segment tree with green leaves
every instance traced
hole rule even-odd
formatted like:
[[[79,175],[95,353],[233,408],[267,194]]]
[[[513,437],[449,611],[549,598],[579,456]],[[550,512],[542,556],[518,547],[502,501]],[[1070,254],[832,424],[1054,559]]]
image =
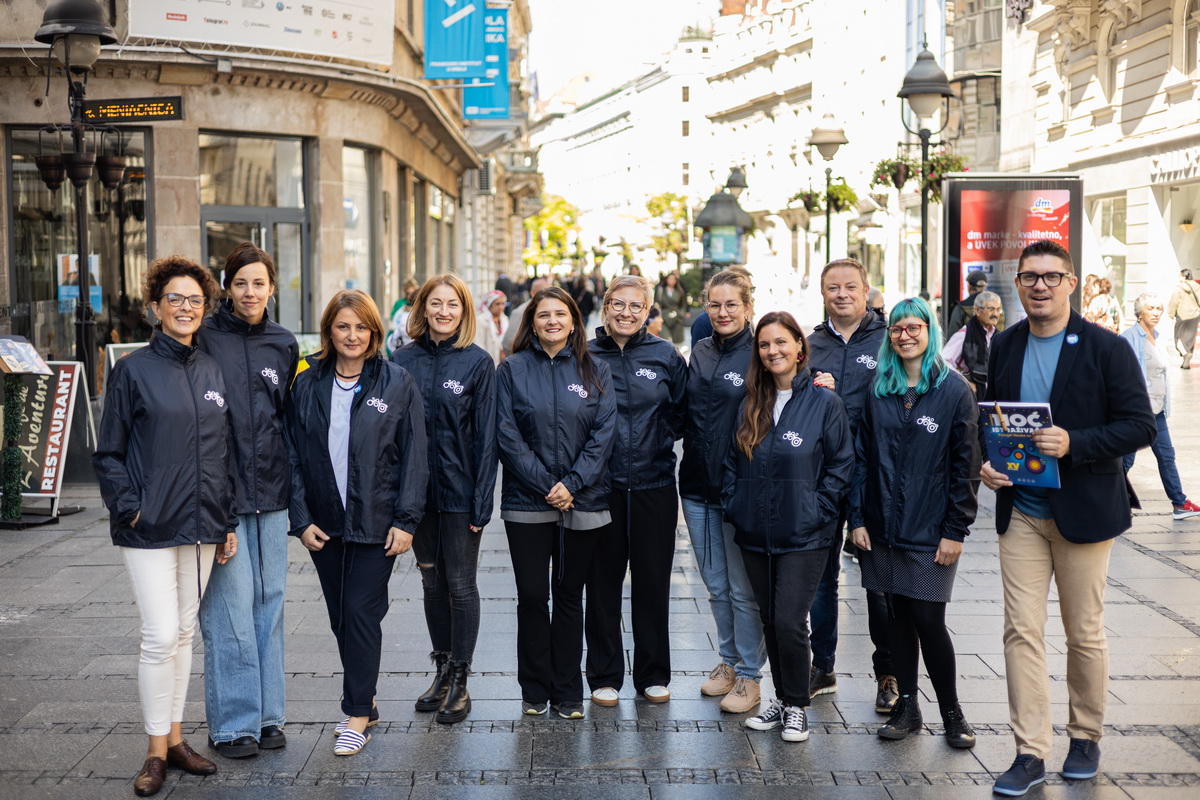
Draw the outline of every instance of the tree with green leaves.
[[[688,247],[688,198],[669,192],[650,197],[645,204],[649,215],[648,222],[656,225],[659,232],[651,237],[651,246],[661,259],[666,260],[668,253],[675,254],[678,267],[682,268]]]
[[[544,275],[564,261],[576,266],[583,254],[578,244],[579,214],[578,209],[560,196],[546,193],[542,197],[542,209],[536,214],[526,218],[523,223],[525,229],[530,232],[530,246],[524,250],[523,259],[535,272]],[[575,235],[568,235],[572,230]]]

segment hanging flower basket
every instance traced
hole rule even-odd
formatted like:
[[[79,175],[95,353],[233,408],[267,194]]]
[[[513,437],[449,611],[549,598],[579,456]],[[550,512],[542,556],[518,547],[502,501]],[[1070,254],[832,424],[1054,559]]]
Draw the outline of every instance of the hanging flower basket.
[[[962,156],[948,151],[944,151],[930,156],[928,163],[928,171],[924,177],[924,182],[929,191],[929,198],[931,202],[941,202],[941,184],[943,176],[948,173],[968,171],[967,162]]]
[[[907,157],[899,157],[897,158],[883,159],[876,164],[870,184],[871,187],[884,187],[891,186],[900,191],[908,181],[920,173],[920,166],[914,159]]]
[[[829,201],[831,209],[836,212],[843,212],[853,207],[857,204],[858,200],[857,196],[853,189],[844,181],[832,185],[829,190]]]
[[[794,202],[799,201],[810,214],[816,213],[822,210],[821,193],[811,190],[802,191],[791,197],[789,202]]]

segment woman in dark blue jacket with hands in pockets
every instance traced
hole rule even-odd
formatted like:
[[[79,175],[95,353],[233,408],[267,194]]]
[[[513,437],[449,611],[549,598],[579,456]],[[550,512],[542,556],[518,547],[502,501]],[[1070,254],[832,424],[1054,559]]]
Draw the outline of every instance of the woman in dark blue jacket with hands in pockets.
[[[651,335],[645,328],[652,302],[650,282],[640,276],[625,275],[614,278],[604,296],[602,310],[603,326],[589,345],[596,359],[610,365],[618,416],[610,465],[612,486],[610,506],[613,522],[605,539],[597,548],[587,586],[586,630],[587,642],[587,676],[593,704],[615,707],[623,683],[625,660],[621,631],[622,588],[627,569],[631,575],[631,624],[634,639],[633,686],[648,702],[668,702],[671,667],[669,632],[669,594],[679,505],[675,481],[675,440],[681,436],[688,365],[670,342]]]
[[[346,756],[359,752],[371,738],[365,730],[380,719],[374,702],[382,648],[381,623],[388,609],[388,583],[396,556],[409,550],[424,510],[428,477],[424,413],[421,398],[411,374],[382,357],[385,333],[375,302],[360,290],[343,290],[334,295],[323,313],[320,327],[321,353],[307,358],[290,394],[285,426],[292,467],[291,531],[309,551],[317,572],[343,666],[342,712],[348,716],[336,728],[335,755]]]
[[[763,711],[745,721],[746,726],[759,731],[782,727],[781,738],[791,743],[809,739],[807,714],[811,661],[808,614],[833,543],[840,506],[849,487],[854,464],[853,445],[843,404],[833,391],[814,384],[807,367],[807,342],[796,320],[787,312],[770,312],[758,322],[754,337],[756,352],[749,364],[747,386],[732,447],[726,459],[722,497],[759,609],[777,697]]]
[[[504,467],[501,505],[518,592],[517,622],[518,674],[525,714],[544,714],[548,701],[561,718],[583,718],[583,683],[580,669],[583,633],[582,595],[595,549],[611,519],[609,511],[609,462],[616,420],[616,403],[609,368],[589,355],[582,316],[572,297],[556,286],[535,294],[525,311],[512,353],[497,370],[497,434],[500,459]],[[553,619],[547,603],[553,595]],[[546,568],[553,563],[552,579]]]
[[[849,512],[852,542],[859,548],[863,587],[886,594],[890,611],[888,628],[900,696],[888,721],[876,732],[884,739],[901,739],[923,725],[917,698],[918,657],[921,652],[936,693],[949,746],[967,749],[975,744],[974,732],[964,717],[957,700],[955,653],[944,619],[964,541],[977,510],[974,481],[979,471],[978,414],[974,393],[964,378],[945,364],[936,345],[941,339],[936,320],[923,299],[913,297],[894,306],[856,443],[856,465]]]
[[[437,673],[432,685],[416,702],[417,711],[435,711],[438,723],[451,724],[464,720],[472,707],[466,682],[480,627],[480,599],[476,580],[482,528],[491,520],[496,472],[495,399],[495,367],[488,353],[474,343],[476,321],[470,291],[457,275],[448,274],[431,277],[416,294],[406,329],[412,341],[392,354],[392,361],[411,372],[424,402],[429,453],[429,482],[422,521],[414,536],[413,550],[422,576],[425,614]]]

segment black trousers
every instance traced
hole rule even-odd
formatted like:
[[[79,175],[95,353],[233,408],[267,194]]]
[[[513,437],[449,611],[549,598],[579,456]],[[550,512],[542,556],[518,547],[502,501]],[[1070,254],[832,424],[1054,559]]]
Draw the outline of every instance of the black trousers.
[[[580,668],[583,648],[583,592],[596,546],[607,526],[590,531],[560,530],[557,523],[530,524],[506,521],[505,525],[517,589],[517,636],[518,680],[524,701],[534,703],[581,702],[583,697],[583,682]],[[549,608],[553,598],[553,615]]]
[[[345,541],[340,537],[334,537],[326,542],[322,550],[310,553],[319,578],[343,669],[342,712],[348,716],[369,716],[377,687],[382,645],[381,623],[388,610],[387,588],[396,556],[386,556],[384,544],[359,544]]]
[[[481,533],[470,531],[470,514],[426,511],[414,536],[412,549],[422,576],[425,614],[433,651],[448,654],[452,661],[471,663],[477,641],[481,611],[477,580]]]
[[[811,664],[808,616],[817,587],[830,555],[828,548],[768,555],[742,548],[742,553],[748,577],[760,610],[767,653],[778,698],[786,705],[804,707],[810,706],[809,675]]]
[[[631,577],[630,606],[634,645],[633,682],[639,692],[650,686],[669,684],[671,673],[669,626],[669,602],[671,574],[679,512],[677,490],[673,485],[643,490],[614,490],[610,497],[611,522],[597,547],[588,579],[585,627],[587,647],[586,671],[589,687],[593,690],[604,687],[622,688],[625,671],[621,618],[622,591],[627,569]]]

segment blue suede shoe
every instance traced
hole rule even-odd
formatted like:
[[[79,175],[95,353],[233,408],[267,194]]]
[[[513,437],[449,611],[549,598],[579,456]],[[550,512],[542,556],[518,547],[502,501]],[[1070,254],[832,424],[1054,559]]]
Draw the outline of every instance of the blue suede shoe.
[[[1075,780],[1084,780],[1093,778],[1097,775],[1101,752],[1098,743],[1087,739],[1071,738],[1069,751],[1062,768],[1062,774],[1064,778]]]
[[[994,793],[1002,795],[1015,797],[1024,795],[1033,786],[1045,780],[1045,768],[1043,760],[1031,754],[1019,754],[1011,767],[996,780],[993,789]]]

